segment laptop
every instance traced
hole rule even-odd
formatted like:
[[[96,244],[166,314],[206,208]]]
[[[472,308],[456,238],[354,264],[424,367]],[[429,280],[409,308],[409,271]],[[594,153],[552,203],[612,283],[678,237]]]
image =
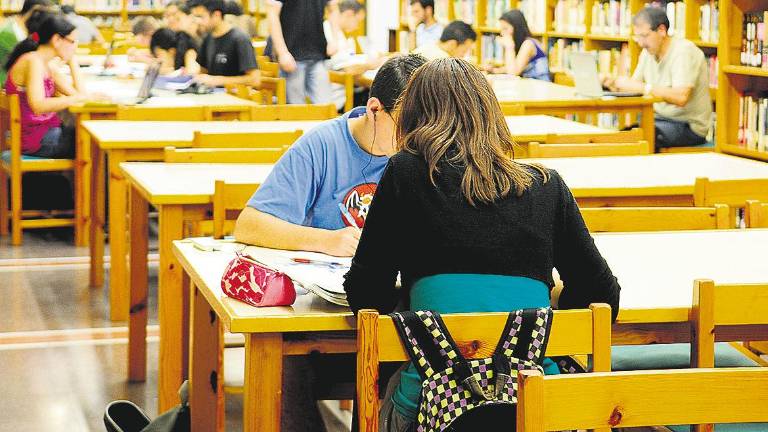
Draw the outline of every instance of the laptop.
[[[122,105],[132,105],[141,104],[151,97],[151,90],[159,76],[160,66],[160,62],[154,63],[148,67],[137,96],[135,97],[119,97],[113,98],[113,102]]]
[[[642,93],[632,92],[620,92],[604,91],[599,78],[597,64],[595,57],[590,53],[580,52],[570,54],[570,64],[577,93],[583,96],[590,97],[602,97],[606,96],[619,97],[633,97],[642,96]]]

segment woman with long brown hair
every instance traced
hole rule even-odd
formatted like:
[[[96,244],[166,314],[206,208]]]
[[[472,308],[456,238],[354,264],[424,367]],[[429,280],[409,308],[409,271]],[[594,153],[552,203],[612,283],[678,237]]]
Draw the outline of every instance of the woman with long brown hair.
[[[459,59],[439,59],[425,64],[414,73],[396,111],[398,153],[391,158],[378,187],[360,242],[344,285],[352,311],[370,307],[389,314],[400,301],[409,310],[433,310],[443,313],[502,311],[549,306],[553,266],[557,269],[566,286],[559,299],[559,308],[584,308],[594,301],[611,304],[615,318],[618,308],[620,287],[589,235],[572,194],[558,174],[543,167],[519,163],[509,158],[515,144],[494,94],[484,77],[471,64]],[[412,365],[390,382],[380,416],[382,431],[407,431],[416,417],[421,380]],[[397,272],[401,273],[402,289],[395,288]],[[545,363],[545,371],[557,371],[552,362]]]

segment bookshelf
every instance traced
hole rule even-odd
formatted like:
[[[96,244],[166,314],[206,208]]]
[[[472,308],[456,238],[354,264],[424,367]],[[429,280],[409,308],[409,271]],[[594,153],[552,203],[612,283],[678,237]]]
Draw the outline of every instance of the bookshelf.
[[[768,44],[763,45],[766,35],[764,29],[767,3],[756,0],[720,0],[721,13],[719,18],[721,31],[718,49],[720,61],[720,67],[718,77],[720,83],[717,95],[719,109],[717,113],[717,150],[725,153],[768,161],[768,140],[766,127],[768,104],[768,60]],[[752,49],[757,53],[757,66],[743,64],[742,51],[752,43],[747,41],[754,41],[758,44]],[[748,32],[746,22],[753,23],[757,25]],[[749,21],[750,17],[760,18],[756,21]]]

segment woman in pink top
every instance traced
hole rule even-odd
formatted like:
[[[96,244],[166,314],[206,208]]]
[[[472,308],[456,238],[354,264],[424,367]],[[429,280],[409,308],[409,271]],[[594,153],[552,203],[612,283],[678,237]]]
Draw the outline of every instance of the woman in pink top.
[[[83,89],[78,65],[75,60],[76,39],[74,33],[75,27],[62,16],[51,14],[41,20],[36,29],[30,29],[29,37],[17,44],[8,58],[5,68],[8,72],[5,88],[6,94],[18,94],[21,111],[22,151],[25,155],[30,155],[48,158],[74,158],[74,129],[62,125],[57,112],[86,99],[86,95]],[[68,65],[71,72],[71,81],[55,68],[56,59],[60,59]]]

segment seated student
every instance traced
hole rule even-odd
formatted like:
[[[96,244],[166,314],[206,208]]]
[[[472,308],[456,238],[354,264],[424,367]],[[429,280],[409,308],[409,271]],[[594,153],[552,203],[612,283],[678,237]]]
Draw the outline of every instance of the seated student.
[[[505,66],[501,67],[494,67],[488,64],[483,68],[493,73],[504,73],[528,78],[551,81],[547,55],[538,41],[532,37],[524,15],[516,8],[503,14],[499,19],[501,34],[501,42],[504,47]]]
[[[179,38],[180,34],[173,31],[168,28],[162,28],[153,33],[150,43],[150,50],[154,57],[160,59],[161,63],[160,74],[168,74],[183,68],[182,74],[187,75],[193,75],[199,72],[199,66],[196,61],[197,56],[197,52],[194,47],[187,45],[187,41],[180,43]]]
[[[329,48],[333,47],[334,51],[328,50],[331,57],[328,63],[329,70],[342,71],[355,75],[360,75],[369,70],[376,70],[387,58],[367,52],[367,45],[364,41],[352,36],[346,37],[357,31],[365,18],[365,7],[356,0],[342,0],[338,6],[339,13],[338,24],[339,30],[334,32],[333,27],[329,20],[324,21],[323,26],[324,32]],[[332,88],[332,97],[338,109],[342,109],[346,101],[345,89],[343,85],[333,83]],[[355,91],[355,102],[358,102],[359,95],[367,99],[367,95],[365,89],[357,87]],[[358,44],[364,55],[357,56]],[[359,103],[364,103],[365,99],[361,99]]]
[[[202,38],[199,32],[199,26],[195,20],[191,17],[189,7],[185,1],[181,0],[174,0],[166,4],[163,14],[163,20],[165,25],[172,30],[177,33],[179,38],[183,40],[187,40],[189,45],[195,47],[196,51],[202,42]]]
[[[153,17],[140,17],[134,21],[132,28],[132,32],[134,36],[133,41],[137,44],[143,47],[149,47],[152,35],[159,27],[158,23]],[[156,60],[149,51],[143,48],[130,47],[127,52],[128,59],[133,62],[152,63]]]
[[[190,8],[194,17],[196,17],[201,28],[208,33],[202,44],[198,58],[203,73],[196,76],[195,80],[202,84],[213,87],[219,87],[239,84],[255,86],[260,85],[260,72],[257,65],[254,51],[249,37],[242,30],[233,27],[223,19],[225,4],[223,0],[202,0],[201,2],[192,4]]]
[[[254,38],[258,36],[256,22],[253,16],[249,14],[244,14],[242,7],[238,1],[234,0],[225,0],[225,13],[224,17],[227,22],[234,27],[238,28],[248,35],[249,37]]]
[[[443,30],[443,26],[435,19],[435,4],[434,0],[410,0],[410,13],[408,18],[409,38],[409,50],[413,50],[417,48],[435,43],[439,40]]]
[[[411,310],[435,310],[442,313],[505,311],[550,305],[553,266],[557,269],[566,286],[559,297],[559,308],[585,308],[594,301],[611,304],[614,319],[618,311],[620,286],[590,236],[571,192],[557,172],[540,166],[519,163],[506,157],[515,144],[495,96],[487,81],[471,64],[459,59],[438,59],[427,64],[415,72],[399,104],[396,138],[398,153],[390,159],[368,213],[368,219],[344,286],[352,311],[370,307],[389,314],[400,300]],[[421,381],[412,365],[391,381],[380,414],[381,431],[405,431],[415,421]],[[554,362],[546,361],[545,369],[556,373]],[[395,286],[398,271],[401,277],[402,289]]]
[[[64,16],[47,14],[36,29],[30,28],[32,32],[28,38],[20,42],[10,54],[4,67],[8,74],[4,87],[7,94],[18,94],[21,111],[21,137],[23,154],[48,158],[73,158],[75,150],[75,133],[74,128],[63,126],[56,113],[85,100],[87,96],[84,91],[82,79],[74,54],[76,49],[75,28]],[[51,63],[57,56],[68,65],[72,79],[63,76]]]
[[[664,10],[656,7],[645,7],[633,18],[633,36],[642,49],[633,77],[605,78],[603,84],[612,90],[639,92],[661,98],[664,101],[654,104],[656,147],[691,146],[704,144],[711,124],[712,106],[709,90],[708,65],[701,49],[687,39],[668,36],[669,20]]]
[[[423,56],[429,60],[441,58],[464,58],[470,53],[477,38],[477,35],[470,25],[459,19],[448,24],[443,31],[439,41],[431,44],[425,45],[413,51],[415,53]]]
[[[278,162],[269,176],[252,197],[238,219],[235,229],[235,237],[240,242],[281,249],[315,251],[338,256],[352,256],[357,246],[360,227],[364,226],[369,204],[388,159],[395,152],[393,139],[394,121],[391,115],[394,105],[412,72],[426,61],[420,55],[396,56],[388,61],[379,69],[372,85],[366,107],[358,107],[336,119],[328,121],[306,133],[294,144]],[[339,204],[343,205],[353,217],[357,226],[352,226],[341,214]]]
[[[81,43],[88,44],[94,42],[102,43],[105,41],[101,33],[95,24],[88,18],[77,14],[73,6],[69,5],[61,5],[61,11],[70,22],[76,27],[77,31],[78,42]]]
[[[18,15],[11,17],[5,19],[0,26],[0,64],[5,64],[10,53],[18,43],[26,38],[29,32],[28,29],[33,23],[43,16],[43,13],[53,4],[48,0],[25,0]],[[6,77],[6,72],[4,68],[0,68],[0,82],[5,83]]]

